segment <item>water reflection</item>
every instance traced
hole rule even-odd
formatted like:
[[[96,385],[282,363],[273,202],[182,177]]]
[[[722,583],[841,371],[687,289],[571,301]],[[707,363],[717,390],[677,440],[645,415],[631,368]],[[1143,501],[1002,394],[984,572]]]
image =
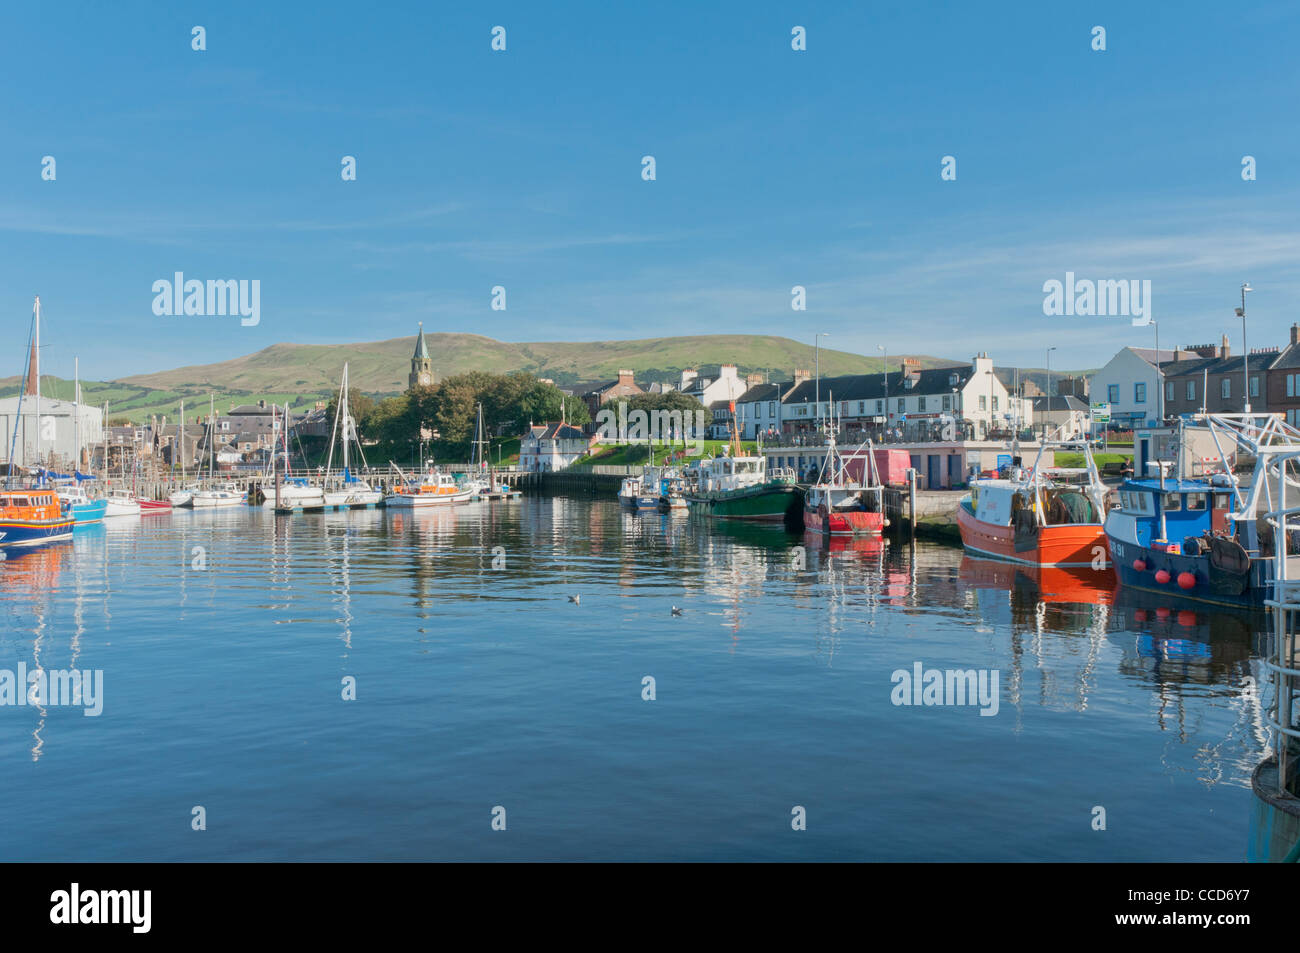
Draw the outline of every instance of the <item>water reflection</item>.
[[[789,677],[829,678],[847,670],[868,685],[903,652],[991,659],[1003,673],[1002,690],[1017,732],[1034,731],[1034,712],[1094,718],[1069,722],[1080,733],[1120,716],[1128,730],[1162,733],[1162,771],[1192,776],[1205,785],[1244,785],[1266,746],[1258,660],[1265,647],[1267,617],[1238,611],[1211,611],[1161,604],[1160,597],[1118,588],[1110,572],[1035,569],[968,557],[955,547],[893,539],[833,539],[774,526],[704,520],[679,513],[627,513],[611,502],[556,497],[462,507],[277,516],[262,510],[212,510],[109,523],[78,532],[73,545],[41,549],[0,563],[6,654],[35,666],[95,664],[111,639],[132,640],[142,604],[165,603],[184,631],[202,631],[219,659],[235,635],[293,623],[299,641],[279,652],[347,658],[384,636],[398,645],[414,629],[421,652],[453,623],[494,635],[506,617],[515,630],[581,624],[646,630],[672,619],[673,633],[710,641],[719,656],[779,658]],[[34,708],[30,747],[33,759],[45,757],[46,712]],[[521,615],[581,592],[581,612]],[[669,605],[687,608],[681,619],[669,616]],[[70,720],[63,731],[89,730]]]

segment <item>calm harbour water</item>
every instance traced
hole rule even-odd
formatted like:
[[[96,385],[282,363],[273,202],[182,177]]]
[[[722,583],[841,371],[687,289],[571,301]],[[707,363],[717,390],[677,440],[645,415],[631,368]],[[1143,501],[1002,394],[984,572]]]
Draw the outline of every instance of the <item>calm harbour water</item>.
[[[439,860],[443,859],[1242,860],[1247,840],[1251,771],[1264,752],[1263,715],[1249,679],[1258,680],[1262,619],[1147,606],[1069,577],[1034,578],[938,544],[897,542],[832,551],[778,528],[711,525],[679,515],[627,515],[612,501],[538,497],[417,513],[372,511],[275,517],[260,510],[185,511],[78,530],[74,543],[0,562],[0,667],[102,669],[105,707],[98,718],[71,708],[0,707],[1,860]],[[1001,707],[992,718],[973,707],[893,705],[891,673],[914,666],[998,670]],[[805,570],[792,567],[792,547],[808,543]],[[807,830],[791,830],[793,806],[806,808]],[[206,831],[190,829],[194,806],[206,809]],[[1107,830],[1092,830],[1092,808],[1105,807]],[[356,677],[356,701],[342,700],[344,677]],[[506,831],[490,827],[496,805],[506,808]],[[645,675],[655,678],[656,700],[642,700]],[[201,546],[208,568],[192,569]]]

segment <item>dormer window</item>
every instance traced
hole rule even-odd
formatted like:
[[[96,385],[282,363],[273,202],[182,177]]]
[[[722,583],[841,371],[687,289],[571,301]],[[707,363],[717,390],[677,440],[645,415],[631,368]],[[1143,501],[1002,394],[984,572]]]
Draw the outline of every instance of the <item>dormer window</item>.
[[[959,375],[956,373],[951,373],[948,382],[950,386],[956,386],[959,381]]]

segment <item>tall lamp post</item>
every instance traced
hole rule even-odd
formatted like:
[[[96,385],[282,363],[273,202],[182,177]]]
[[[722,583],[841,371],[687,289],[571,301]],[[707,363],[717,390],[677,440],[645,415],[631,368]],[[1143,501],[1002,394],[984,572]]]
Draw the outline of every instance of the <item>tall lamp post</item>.
[[[815,334],[815,400],[817,408],[818,425],[820,430],[822,416],[820,397],[819,350],[820,337],[829,335],[824,332],[819,332]]]
[[[1248,363],[1248,349],[1246,339],[1246,320],[1245,297],[1247,293],[1253,290],[1248,282],[1241,285],[1241,297],[1242,303],[1241,307],[1236,309],[1236,315],[1242,319],[1243,337],[1243,367],[1244,385],[1243,396],[1245,413],[1251,414]]]
[[[1042,421],[1043,438],[1046,438],[1048,428],[1050,408],[1052,377],[1051,372],[1051,353],[1058,347],[1052,346],[1047,348],[1046,355],[1047,383],[1044,414]]]
[[[884,431],[887,424],[889,403],[888,398],[887,375],[887,348],[883,345],[877,345],[877,349],[882,352],[882,363],[883,413],[881,426],[882,430],[882,440],[884,436]]]
[[[1163,372],[1159,342],[1158,330],[1159,322],[1152,320],[1150,324],[1154,327],[1155,341],[1155,368],[1157,372],[1157,426],[1163,426],[1163,397],[1164,391]]]

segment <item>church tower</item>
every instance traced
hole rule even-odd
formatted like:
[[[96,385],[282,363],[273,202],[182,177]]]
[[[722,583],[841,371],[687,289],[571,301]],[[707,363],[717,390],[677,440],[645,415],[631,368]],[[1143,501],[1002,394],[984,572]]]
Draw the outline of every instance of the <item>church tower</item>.
[[[429,354],[421,321],[414,355],[411,361],[411,370],[408,380],[409,388],[433,386],[435,382],[431,358]]]

